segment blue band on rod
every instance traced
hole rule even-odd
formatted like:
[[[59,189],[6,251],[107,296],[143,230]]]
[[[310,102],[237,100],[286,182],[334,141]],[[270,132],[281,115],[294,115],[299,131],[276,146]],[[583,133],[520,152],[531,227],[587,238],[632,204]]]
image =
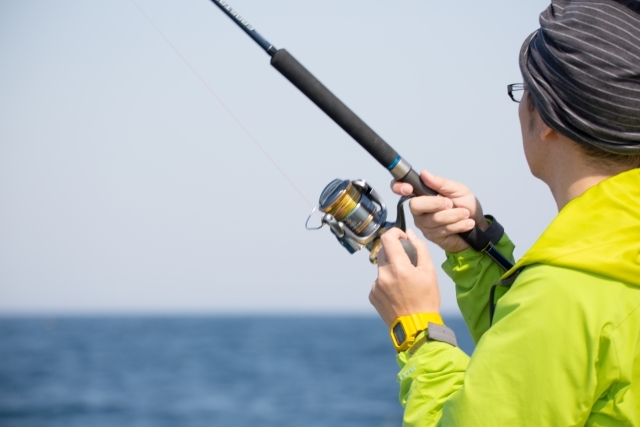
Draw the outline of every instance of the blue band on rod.
[[[392,170],[400,161],[401,160],[401,156],[398,155],[394,160],[387,168],[388,170]]]

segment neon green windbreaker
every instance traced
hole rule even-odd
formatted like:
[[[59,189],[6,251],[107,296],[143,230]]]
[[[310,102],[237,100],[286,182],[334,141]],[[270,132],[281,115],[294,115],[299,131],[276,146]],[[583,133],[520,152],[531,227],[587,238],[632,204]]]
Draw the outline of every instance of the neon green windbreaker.
[[[470,249],[449,256],[443,267],[456,283],[458,303],[477,346],[472,358],[447,343],[431,341],[416,349],[412,355],[409,350],[398,355],[401,404],[405,407],[404,426],[640,426],[640,169],[634,169],[603,181],[566,205],[535,244],[504,277],[496,293],[497,302],[493,324],[489,326],[489,290],[500,278],[499,268],[484,256]],[[505,235],[499,244],[499,249],[512,253],[513,246]]]

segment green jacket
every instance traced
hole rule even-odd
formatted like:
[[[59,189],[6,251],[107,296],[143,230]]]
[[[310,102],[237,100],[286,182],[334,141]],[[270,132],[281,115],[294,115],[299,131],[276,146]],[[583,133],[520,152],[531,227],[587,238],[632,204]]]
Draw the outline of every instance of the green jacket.
[[[603,181],[566,205],[539,239],[514,267],[501,278],[499,269],[486,257],[470,249],[449,256],[443,267],[456,283],[458,303],[477,346],[471,358],[457,348],[444,343],[433,341],[398,355],[401,404],[405,407],[404,426],[640,426],[640,169],[634,169]],[[497,302],[493,324],[489,325],[489,295],[491,287],[502,278],[496,293]],[[513,246],[505,235],[498,248],[511,254]]]

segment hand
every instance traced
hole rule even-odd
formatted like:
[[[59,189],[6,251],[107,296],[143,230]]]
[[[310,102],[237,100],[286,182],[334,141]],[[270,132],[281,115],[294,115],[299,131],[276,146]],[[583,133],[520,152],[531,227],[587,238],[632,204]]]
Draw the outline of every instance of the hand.
[[[460,183],[452,181],[433,175],[426,171],[421,171],[420,176],[425,185],[437,192],[440,196],[425,196],[415,197],[410,200],[410,208],[416,227],[420,229],[425,237],[439,246],[447,252],[456,253],[468,248],[470,246],[457,234],[473,229],[476,224],[483,231],[487,229],[489,225],[483,215],[481,205],[467,187]],[[398,195],[410,195],[413,191],[412,185],[392,180],[392,190]]]
[[[378,255],[378,277],[372,287],[369,297],[370,302],[376,309],[389,328],[398,317],[422,312],[435,313],[440,313],[440,295],[435,268],[429,254],[426,244],[415,235],[411,229],[405,232],[397,228],[393,228],[381,236],[382,247]],[[417,254],[417,267],[412,265],[399,240],[401,238],[407,238],[415,246]]]

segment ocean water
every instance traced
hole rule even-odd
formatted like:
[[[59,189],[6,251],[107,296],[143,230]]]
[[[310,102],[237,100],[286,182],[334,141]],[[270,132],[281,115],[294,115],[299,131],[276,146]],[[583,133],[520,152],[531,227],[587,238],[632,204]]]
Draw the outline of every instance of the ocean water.
[[[383,427],[400,425],[402,413],[397,397],[395,352],[390,344],[387,329],[380,319],[371,317],[115,317],[92,318],[69,317],[65,318],[0,318],[0,427],[25,427],[188,426],[278,426]],[[474,347],[461,318],[447,318],[445,322],[455,330],[462,349],[470,354]]]

